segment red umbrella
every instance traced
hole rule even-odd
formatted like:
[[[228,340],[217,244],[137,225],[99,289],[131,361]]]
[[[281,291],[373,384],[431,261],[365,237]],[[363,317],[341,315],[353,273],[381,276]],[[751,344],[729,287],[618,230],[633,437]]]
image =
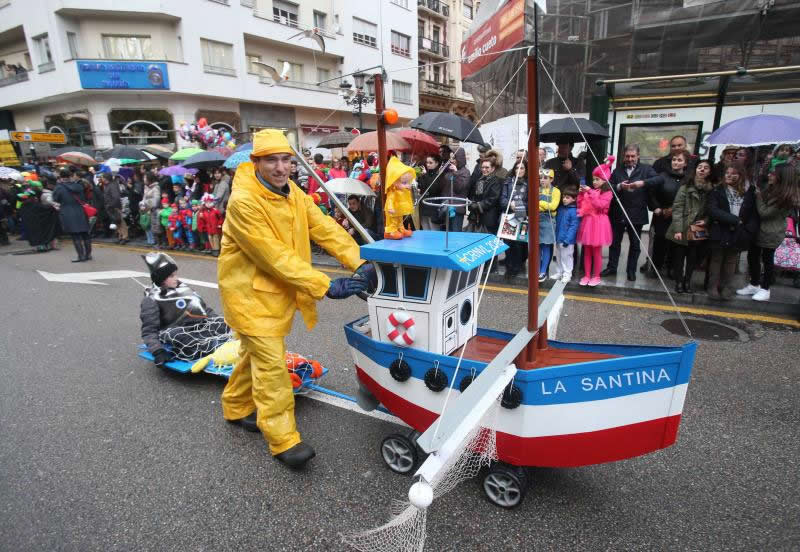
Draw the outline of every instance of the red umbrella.
[[[58,161],[71,163],[76,165],[87,166],[92,166],[98,164],[98,161],[97,161],[86,153],[75,151],[77,152],[67,152],[60,154],[57,158]]]
[[[411,146],[412,152],[416,153],[431,154],[438,154],[440,150],[440,145],[434,137],[422,131],[415,129],[406,128],[395,131],[391,131],[402,136]]]
[[[346,150],[349,152],[373,152],[378,150],[377,132],[373,131],[358,136],[348,144]],[[387,151],[391,150],[400,151],[411,151],[411,146],[406,140],[396,133],[386,132],[386,145]]]

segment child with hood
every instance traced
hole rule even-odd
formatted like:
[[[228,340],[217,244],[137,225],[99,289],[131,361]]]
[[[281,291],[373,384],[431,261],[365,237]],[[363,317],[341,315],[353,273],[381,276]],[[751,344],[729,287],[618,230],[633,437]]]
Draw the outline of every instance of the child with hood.
[[[556,231],[557,265],[556,272],[552,277],[566,283],[571,281],[573,269],[574,251],[580,220],[577,209],[577,190],[571,186],[565,186],[561,193],[561,205],[558,209],[556,219]]]
[[[385,229],[384,238],[398,240],[412,235],[412,231],[404,227],[403,221],[405,216],[413,214],[413,200],[411,192],[411,185],[415,178],[415,172],[413,168],[403,164],[397,157],[392,157],[389,161],[386,171],[386,200],[384,209],[385,219]]]
[[[604,164],[595,168],[592,174],[592,187],[584,185],[580,187],[578,198],[578,215],[581,219],[578,232],[577,241],[584,246],[584,276],[579,282],[581,286],[595,287],[601,283],[600,274],[602,266],[602,247],[612,244],[612,232],[608,212],[613,195],[609,182],[612,164],[615,158],[610,155]]]

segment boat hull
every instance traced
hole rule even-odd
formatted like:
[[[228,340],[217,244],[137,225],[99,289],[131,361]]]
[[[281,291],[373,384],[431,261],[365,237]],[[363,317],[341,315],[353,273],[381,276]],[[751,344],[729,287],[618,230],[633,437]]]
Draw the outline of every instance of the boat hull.
[[[596,353],[606,359],[545,367],[517,372],[513,384],[519,392],[520,404],[513,408],[500,407],[496,416],[487,424],[497,431],[498,456],[501,460],[517,466],[572,467],[615,461],[646,454],[672,445],[676,440],[696,347],[693,342],[680,347],[658,347],[568,343],[549,341],[549,348]],[[450,400],[458,396],[462,378],[479,374],[487,363],[464,358],[456,372],[458,358],[378,342],[355,329],[363,320],[344,326],[359,380],[388,410],[418,431],[424,431],[434,422],[442,410],[448,390],[433,391],[424,383],[425,376],[432,368],[444,373],[449,387],[455,380]],[[400,382],[391,375],[389,365],[402,356],[410,369],[410,378]],[[509,340],[512,335],[479,328],[478,334]]]

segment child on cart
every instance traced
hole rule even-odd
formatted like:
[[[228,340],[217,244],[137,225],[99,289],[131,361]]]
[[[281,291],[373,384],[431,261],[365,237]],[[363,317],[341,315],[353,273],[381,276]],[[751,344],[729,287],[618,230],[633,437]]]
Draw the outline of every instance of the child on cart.
[[[174,358],[187,361],[196,360],[211,353],[224,343],[232,339],[231,331],[225,322],[223,317],[216,314],[193,289],[179,280],[177,274],[178,266],[168,254],[152,251],[143,257],[148,266],[153,284],[146,289],[140,308],[141,336],[156,365],[163,368],[166,362]]]

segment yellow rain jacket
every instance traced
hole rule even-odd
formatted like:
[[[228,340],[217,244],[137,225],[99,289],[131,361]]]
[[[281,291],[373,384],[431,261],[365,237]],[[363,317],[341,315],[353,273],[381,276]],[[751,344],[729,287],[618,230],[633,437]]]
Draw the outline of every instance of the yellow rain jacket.
[[[290,180],[288,199],[269,190],[256,178],[254,165],[248,161],[237,168],[223,228],[221,251],[218,261],[218,280],[226,322],[236,331],[249,336],[282,337],[289,335],[295,311],[299,309],[309,330],[317,323],[316,300],[323,298],[329,288],[330,278],[311,266],[310,238],[315,241],[350,270],[355,270],[363,263],[359,255],[359,246],[333,218],[324,215],[309,197]]]
[[[389,161],[386,171],[386,179],[387,181],[385,210],[391,216],[402,216],[411,215],[414,209],[412,196],[410,185],[416,176],[414,169],[404,164],[397,157],[392,157]],[[397,189],[395,185],[404,173],[409,173],[411,177],[409,184],[409,188],[404,190]]]

